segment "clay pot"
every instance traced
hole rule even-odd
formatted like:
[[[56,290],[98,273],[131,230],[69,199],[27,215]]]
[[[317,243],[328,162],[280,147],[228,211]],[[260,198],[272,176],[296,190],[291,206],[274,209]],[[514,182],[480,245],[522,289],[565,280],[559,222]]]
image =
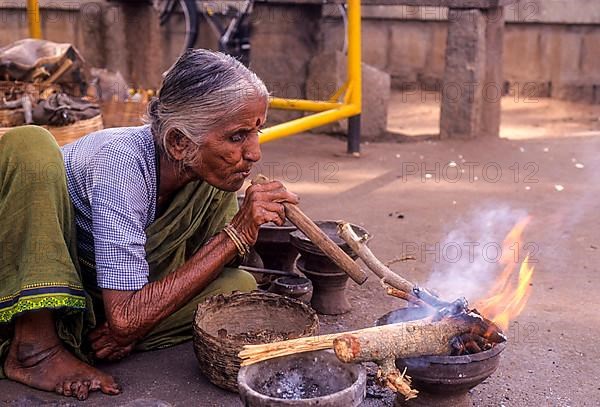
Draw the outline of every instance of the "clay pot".
[[[407,373],[412,379],[414,387],[420,392],[417,398],[405,401],[399,397],[395,405],[410,407],[435,405],[441,407],[472,407],[472,402],[467,392],[482,382],[495,372],[500,362],[500,354],[506,348],[506,343],[499,343],[489,350],[470,355],[454,356],[426,356],[401,359],[396,359],[396,365],[400,371],[407,369]],[[428,311],[424,308],[413,307],[401,309],[390,312],[377,320],[376,325],[383,325],[393,323],[410,321],[427,317]]]
[[[313,287],[311,281],[307,278],[298,276],[296,277],[280,277],[274,280],[271,284],[269,291],[278,294],[301,300],[304,302],[309,302],[313,291]]]
[[[298,252],[295,247],[290,244],[290,233],[298,229],[287,220],[283,226],[279,226],[273,223],[267,223],[260,226],[257,241],[254,248],[260,256],[263,262],[265,268],[293,272],[294,263],[298,255]]]
[[[238,377],[239,394],[244,405],[248,407],[304,406],[337,407],[341,406],[354,407],[360,405],[365,398],[366,386],[366,373],[364,367],[358,364],[347,364],[340,362],[332,351],[315,351],[272,359],[241,368]]]
[[[351,311],[351,306],[346,296],[346,287],[349,276],[334,263],[300,231],[290,233],[291,244],[299,250],[300,256],[296,263],[297,269],[313,282],[313,293],[311,301],[311,305],[318,313],[328,315],[338,315]],[[357,257],[346,243],[337,234],[337,221],[316,221],[315,224],[337,245],[353,259]],[[359,226],[351,225],[355,232],[361,236],[368,232]]]

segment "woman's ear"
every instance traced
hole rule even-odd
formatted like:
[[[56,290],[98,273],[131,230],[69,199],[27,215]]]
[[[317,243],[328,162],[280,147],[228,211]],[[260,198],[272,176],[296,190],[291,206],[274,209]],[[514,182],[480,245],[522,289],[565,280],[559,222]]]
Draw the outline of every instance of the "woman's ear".
[[[184,159],[188,152],[189,147],[191,142],[188,137],[187,137],[179,131],[174,128],[167,133],[166,138],[166,145],[168,154],[176,161],[180,161]]]

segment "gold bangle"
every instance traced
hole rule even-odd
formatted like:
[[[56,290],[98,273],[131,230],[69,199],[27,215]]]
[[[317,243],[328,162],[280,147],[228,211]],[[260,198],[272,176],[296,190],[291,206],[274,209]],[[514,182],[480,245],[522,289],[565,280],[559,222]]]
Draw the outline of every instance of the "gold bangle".
[[[228,226],[227,224],[223,230],[234,244],[237,250],[239,256],[242,257],[244,256],[243,251],[243,247],[234,232]]]
[[[250,246],[234,227],[230,224],[226,224],[223,230],[233,242],[237,249],[239,257],[244,258],[250,251]]]
[[[242,237],[236,229],[231,225],[229,225],[228,230],[232,231],[232,235],[237,242],[238,246],[239,247],[241,252],[245,255],[249,252],[250,248],[249,245],[247,245]]]

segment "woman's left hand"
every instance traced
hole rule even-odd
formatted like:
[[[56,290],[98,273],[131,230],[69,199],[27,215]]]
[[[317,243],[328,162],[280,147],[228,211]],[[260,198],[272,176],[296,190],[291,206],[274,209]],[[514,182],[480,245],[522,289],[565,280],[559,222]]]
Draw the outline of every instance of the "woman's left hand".
[[[111,331],[107,321],[101,325],[97,327],[88,334],[88,338],[91,342],[91,346],[94,352],[94,356],[98,359],[103,359],[111,361],[119,360],[125,357],[131,353],[136,343],[132,343],[125,345],[121,344],[116,341],[114,336]]]

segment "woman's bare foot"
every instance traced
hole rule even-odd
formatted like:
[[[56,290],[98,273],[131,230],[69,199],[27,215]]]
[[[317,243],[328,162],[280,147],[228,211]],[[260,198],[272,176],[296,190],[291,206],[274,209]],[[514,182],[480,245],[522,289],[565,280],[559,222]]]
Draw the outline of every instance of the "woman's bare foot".
[[[103,373],[78,359],[65,349],[56,334],[53,316],[49,311],[36,311],[22,315],[16,322],[14,338],[4,365],[4,372],[8,378],[40,390],[53,391],[66,396],[73,396],[81,400],[87,399],[89,391],[99,390],[106,394],[120,394],[120,388],[111,376]]]

